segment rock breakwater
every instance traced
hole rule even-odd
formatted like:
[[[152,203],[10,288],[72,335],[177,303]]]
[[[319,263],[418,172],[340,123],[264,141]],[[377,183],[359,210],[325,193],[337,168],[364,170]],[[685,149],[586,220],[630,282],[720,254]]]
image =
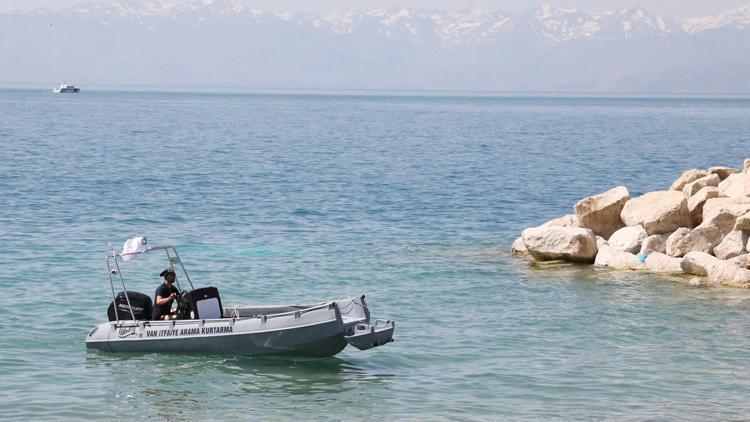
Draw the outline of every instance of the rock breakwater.
[[[619,270],[682,274],[701,277],[700,285],[723,285],[750,288],[750,159],[745,159],[742,169],[727,167],[711,167],[705,170],[689,169],[682,173],[667,190],[646,193],[633,199],[626,186],[617,186],[605,192],[581,199],[573,207],[573,213],[549,221],[537,227],[526,228],[511,248],[513,255],[527,257],[536,261],[560,260],[606,267]]]

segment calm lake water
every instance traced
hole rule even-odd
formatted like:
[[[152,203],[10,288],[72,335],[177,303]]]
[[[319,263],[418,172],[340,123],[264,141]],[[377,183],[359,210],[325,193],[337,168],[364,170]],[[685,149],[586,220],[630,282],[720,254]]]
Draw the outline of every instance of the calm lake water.
[[[0,419],[79,419],[83,418],[296,419],[743,419],[750,413],[750,291],[724,288],[694,289],[681,279],[637,273],[618,273],[586,267],[538,268],[508,255],[509,246],[522,229],[570,212],[576,200],[624,183],[633,195],[666,188],[686,168],[720,165],[740,166],[750,154],[750,100],[721,98],[585,98],[334,95],[253,95],[93,92],[55,96],[48,91],[4,91],[0,98]],[[374,316],[396,318],[396,342],[365,352],[349,348],[336,357],[324,360],[145,354],[113,355],[86,351],[83,338],[93,326],[104,321],[110,297],[104,254],[134,235],[146,235],[153,244],[176,244],[197,284],[218,286],[225,304],[309,302],[365,293]],[[130,288],[152,295],[165,263],[146,259],[122,267]]]

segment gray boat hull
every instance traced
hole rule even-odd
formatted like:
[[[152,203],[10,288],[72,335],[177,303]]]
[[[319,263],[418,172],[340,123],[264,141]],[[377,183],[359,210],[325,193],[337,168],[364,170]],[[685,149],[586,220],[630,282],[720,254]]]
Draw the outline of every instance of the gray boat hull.
[[[87,348],[110,352],[202,353],[250,356],[273,355],[311,357],[330,357],[340,352],[348,345],[347,335],[352,333],[356,325],[369,324],[369,313],[362,297],[361,301],[351,298],[310,306],[252,307],[232,307],[224,309],[225,318],[205,320],[141,321],[123,320],[100,324],[89,333],[86,339]]]

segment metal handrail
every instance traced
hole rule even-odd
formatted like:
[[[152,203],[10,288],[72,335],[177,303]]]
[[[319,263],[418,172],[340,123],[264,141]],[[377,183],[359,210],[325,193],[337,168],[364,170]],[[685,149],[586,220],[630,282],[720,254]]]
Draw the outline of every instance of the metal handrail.
[[[259,318],[263,317],[268,318],[274,318],[292,315],[297,313],[301,314],[306,313],[326,307],[331,308],[331,306],[337,307],[337,305],[335,301],[331,302],[324,302],[318,305],[315,305],[308,308],[304,308],[296,310],[281,313],[269,314],[260,314],[248,318]],[[240,309],[240,307],[235,307],[236,309]],[[228,309],[233,307],[226,307]],[[245,318],[244,316],[240,318]]]
[[[189,283],[192,290],[196,290],[187,271],[176,249],[172,246],[166,246],[164,247],[166,254],[167,252],[168,259],[170,259],[170,266],[172,266],[171,260],[169,254],[169,250],[171,249],[175,256]],[[178,289],[179,287],[179,281],[178,283]]]
[[[114,281],[112,276],[113,272],[113,268],[109,258],[112,258],[114,265],[114,272],[116,272],[120,279],[132,319],[135,321],[135,316],[130,302],[127,288],[119,266],[118,259],[130,254],[121,254],[113,250],[106,258],[108,273],[112,294],[112,302],[114,307],[117,325],[120,323],[118,308],[116,305],[116,297],[114,287]],[[172,264],[173,260],[179,264],[192,290],[196,290],[194,286],[188,272],[183,263],[175,247],[168,245],[166,246],[158,246],[150,247],[146,250],[138,253],[145,253],[160,250],[165,251],[170,268],[174,269]],[[182,291],[179,281],[176,280],[178,289]],[[170,249],[174,255],[174,260],[170,254]]]

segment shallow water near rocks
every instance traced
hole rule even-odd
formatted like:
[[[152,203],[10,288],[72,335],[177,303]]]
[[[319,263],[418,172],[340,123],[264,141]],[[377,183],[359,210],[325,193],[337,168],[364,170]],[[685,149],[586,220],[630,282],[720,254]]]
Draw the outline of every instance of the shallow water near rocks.
[[[46,91],[0,91],[0,235],[0,310],[0,415],[4,418],[213,418],[492,419],[534,418],[739,419],[750,413],[750,291],[725,288],[693,288],[682,278],[572,266],[542,267],[508,256],[509,246],[522,229],[570,212],[576,200],[624,183],[633,195],[668,187],[686,168],[741,164],[750,154],[750,100],[725,98],[587,98],[334,95],[258,95],[92,92],[56,97]],[[396,318],[396,342],[363,353],[350,348],[328,360],[144,354],[112,355],[86,351],[83,340],[88,330],[105,319],[110,296],[104,257],[110,242],[117,247],[133,235],[146,235],[155,244],[176,244],[197,284],[218,286],[225,304],[307,302],[365,293],[374,316]],[[142,260],[122,268],[131,289],[153,294],[163,262]]]

